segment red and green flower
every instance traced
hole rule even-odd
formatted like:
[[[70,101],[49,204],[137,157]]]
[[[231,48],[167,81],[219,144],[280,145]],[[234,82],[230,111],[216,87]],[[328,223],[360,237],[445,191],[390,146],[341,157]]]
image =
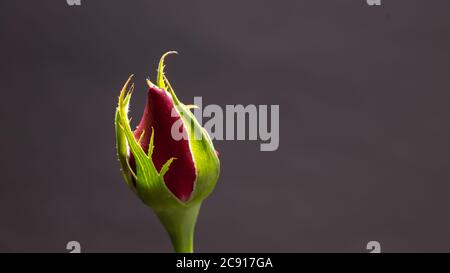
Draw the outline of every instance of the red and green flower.
[[[218,179],[220,170],[220,163],[212,142],[207,132],[198,122],[190,110],[191,106],[181,103],[178,99],[164,73],[164,60],[166,56],[174,52],[168,52],[161,57],[158,69],[156,84],[147,79],[148,87],[147,99],[143,115],[136,129],[132,131],[128,114],[128,109],[134,86],[131,82],[132,76],[128,79],[120,93],[118,105],[115,117],[116,137],[116,146],[122,173],[127,184],[142,201],[153,209],[170,235],[176,252],[193,252],[193,235],[197,217],[202,201],[211,193]],[[182,125],[178,127],[186,137],[180,139],[172,137],[175,122]]]

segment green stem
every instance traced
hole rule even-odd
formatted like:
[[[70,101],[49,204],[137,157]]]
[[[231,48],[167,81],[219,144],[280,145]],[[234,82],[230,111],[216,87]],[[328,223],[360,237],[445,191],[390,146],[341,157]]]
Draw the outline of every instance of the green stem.
[[[155,211],[168,233],[171,239],[174,250],[177,253],[193,253],[194,249],[193,247],[195,226],[201,203],[197,203],[195,204],[190,204],[189,206],[175,207],[164,209],[159,210],[155,210]]]

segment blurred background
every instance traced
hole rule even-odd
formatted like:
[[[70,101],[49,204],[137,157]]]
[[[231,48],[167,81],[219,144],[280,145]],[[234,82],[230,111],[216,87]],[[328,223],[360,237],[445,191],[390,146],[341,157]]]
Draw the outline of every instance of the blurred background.
[[[167,50],[178,50],[180,55],[168,58],[166,71],[180,99],[191,104],[194,96],[203,96],[203,104],[280,105],[280,146],[276,152],[261,152],[259,141],[215,141],[216,149],[220,151],[222,173],[216,189],[204,204],[197,224],[196,247],[197,252],[365,252],[368,241],[379,241],[383,252],[450,252],[450,122],[450,30],[450,1],[382,0],[382,6],[368,6],[365,0],[321,1],[194,0],[186,1],[142,1],[81,0],[81,6],[69,6],[65,0],[46,1],[0,1],[1,178],[0,183],[0,252],[66,252],[67,241],[80,241],[83,252],[172,252],[169,239],[153,212],[141,203],[124,184],[116,157],[113,120],[119,91],[128,76],[134,72],[136,88],[130,108],[134,123],[140,119],[146,95],[145,77],[154,78],[159,57]]]

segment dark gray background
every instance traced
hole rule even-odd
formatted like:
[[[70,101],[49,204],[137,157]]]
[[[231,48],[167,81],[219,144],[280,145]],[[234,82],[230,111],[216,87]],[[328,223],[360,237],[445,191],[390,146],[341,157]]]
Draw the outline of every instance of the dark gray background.
[[[385,252],[450,251],[450,146],[449,104],[450,100],[450,2],[445,0],[425,1],[383,1],[381,7],[369,7],[364,0],[331,1],[224,1],[116,1],[82,0],[81,7],[69,7],[65,0],[51,1],[1,1],[0,6],[1,170],[0,195],[0,252],[64,252],[67,241],[78,240],[84,252],[171,252],[169,240],[153,213],[136,198],[123,182],[115,155],[113,117],[119,90],[129,74],[135,73],[137,88],[131,105],[135,123],[139,119],[145,96],[145,76],[154,76],[159,56],[167,50],[178,50],[181,54],[168,60],[167,72],[180,99],[191,104],[193,96],[203,96],[204,104],[280,104],[280,149],[275,152],[260,152],[258,141],[215,141],[220,153],[222,172],[217,188],[204,204],[197,226],[196,249],[201,252],[364,252],[367,241],[378,240]]]

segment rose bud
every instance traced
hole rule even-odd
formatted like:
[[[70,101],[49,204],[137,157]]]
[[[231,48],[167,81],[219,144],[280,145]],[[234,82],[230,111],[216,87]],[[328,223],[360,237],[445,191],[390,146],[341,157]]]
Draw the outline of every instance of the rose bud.
[[[156,85],[147,80],[149,86],[147,100],[142,117],[136,129],[132,132],[128,115],[128,108],[134,86],[130,83],[132,76],[128,79],[120,93],[118,105],[115,117],[116,137],[116,146],[122,173],[127,184],[145,204],[152,208],[169,234],[173,245],[176,252],[193,252],[193,237],[196,220],[202,201],[211,193],[218,179],[220,170],[220,163],[212,142],[207,132],[198,122],[190,110],[191,107],[180,102],[164,74],[164,59],[167,55],[176,52],[168,52],[162,56],[159,64]],[[179,128],[183,138],[173,136],[173,127]]]

